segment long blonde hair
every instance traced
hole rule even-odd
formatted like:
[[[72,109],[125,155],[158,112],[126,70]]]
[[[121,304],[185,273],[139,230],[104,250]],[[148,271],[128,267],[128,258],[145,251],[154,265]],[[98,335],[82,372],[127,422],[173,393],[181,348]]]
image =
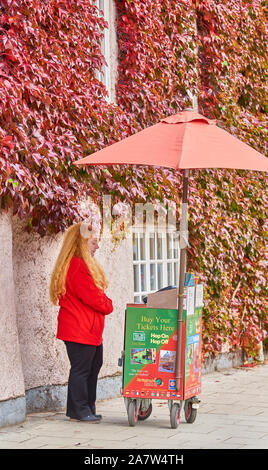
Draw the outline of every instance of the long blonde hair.
[[[60,296],[66,294],[66,279],[68,270],[72,257],[76,256],[84,260],[97,287],[104,291],[109,286],[104,272],[95,258],[90,255],[87,244],[87,238],[84,238],[81,234],[80,229],[82,222],[79,223],[75,224],[68,228],[64,235],[62,246],[54,267],[51,277],[50,284],[50,299],[53,304],[57,305]]]

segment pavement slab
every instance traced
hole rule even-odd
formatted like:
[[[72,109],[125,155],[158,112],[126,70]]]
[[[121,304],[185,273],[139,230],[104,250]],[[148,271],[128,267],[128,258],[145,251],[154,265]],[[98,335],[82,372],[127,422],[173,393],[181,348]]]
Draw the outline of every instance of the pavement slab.
[[[97,412],[103,415],[102,421],[97,424],[70,421],[65,414],[65,410],[58,412],[54,411],[28,414],[25,421],[21,424],[0,428],[0,449],[145,449],[268,449],[268,364],[264,363],[252,368],[234,368],[205,375],[202,378],[202,392],[199,397],[201,401],[196,420],[193,424],[186,423],[183,412],[181,418],[180,423],[176,429],[171,429],[167,401],[153,400],[153,411],[149,418],[133,427],[128,426],[127,414],[123,398],[118,397],[97,402]]]

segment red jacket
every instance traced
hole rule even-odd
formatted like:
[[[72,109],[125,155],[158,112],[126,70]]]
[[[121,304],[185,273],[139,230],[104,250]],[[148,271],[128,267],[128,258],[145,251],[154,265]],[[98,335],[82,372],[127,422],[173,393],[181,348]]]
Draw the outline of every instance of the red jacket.
[[[71,260],[67,274],[65,295],[60,297],[59,302],[60,308],[58,316],[58,323],[57,338],[62,340],[99,346],[102,342],[102,336],[104,327],[105,317],[113,311],[112,301],[96,286],[85,262],[80,258],[74,256]]]

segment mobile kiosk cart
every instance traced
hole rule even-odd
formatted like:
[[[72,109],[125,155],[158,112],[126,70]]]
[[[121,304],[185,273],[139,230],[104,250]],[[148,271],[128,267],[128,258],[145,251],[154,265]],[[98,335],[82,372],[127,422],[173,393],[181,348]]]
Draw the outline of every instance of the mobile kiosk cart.
[[[170,422],[172,428],[177,428],[180,418],[180,411],[184,406],[185,418],[188,423],[194,423],[200,401],[197,396],[201,391],[201,365],[203,286],[198,283],[198,277],[186,272],[184,289],[183,310],[181,352],[181,365],[182,377],[178,391],[176,388],[175,371],[177,343],[177,320],[178,310],[176,305],[178,297],[178,289],[148,295],[147,305],[139,304],[127,304],[125,315],[125,327],[124,350],[119,364],[123,365],[123,382],[122,393],[127,411],[129,426],[135,426],[138,420],[146,420],[152,412],[152,399],[167,399],[170,412]],[[169,307],[164,309],[163,304]]]

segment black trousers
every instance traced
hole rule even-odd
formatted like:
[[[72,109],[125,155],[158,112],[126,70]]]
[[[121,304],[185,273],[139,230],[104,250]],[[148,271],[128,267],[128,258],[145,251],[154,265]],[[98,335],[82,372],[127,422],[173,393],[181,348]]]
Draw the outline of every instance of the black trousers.
[[[72,418],[76,418],[80,419],[91,414],[91,410],[95,408],[97,381],[98,375],[103,362],[103,348],[102,344],[99,346],[89,345],[65,341],[67,352],[71,365],[68,383],[67,402],[67,406],[66,415]]]

